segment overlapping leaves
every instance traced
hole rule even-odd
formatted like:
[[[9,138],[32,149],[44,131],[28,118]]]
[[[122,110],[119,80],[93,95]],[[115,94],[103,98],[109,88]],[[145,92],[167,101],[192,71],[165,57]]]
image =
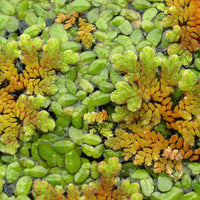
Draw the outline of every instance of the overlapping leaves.
[[[200,28],[200,21],[199,23],[200,15],[200,10],[199,12],[200,5],[198,0],[168,0],[166,1],[167,5],[165,10],[167,15],[163,20],[163,26],[166,27],[171,27],[174,29],[167,32],[166,37],[172,42],[179,42],[180,39],[180,45],[181,49],[187,49],[191,52],[193,52],[199,50],[200,48],[199,38],[200,36],[199,32]]]
[[[115,130],[115,138],[114,136],[108,139],[105,144],[110,148],[112,148],[115,150],[123,150],[123,154],[125,161],[126,161],[133,157],[133,161],[135,165],[142,165],[149,166],[154,165],[153,169],[155,173],[160,173],[165,170],[168,173],[172,173],[174,169],[179,171],[183,168],[182,161],[184,159],[190,159],[191,161],[198,160],[200,152],[200,148],[194,150],[184,141],[182,137],[178,137],[178,135],[172,135],[169,139],[165,139],[159,132],[157,133],[150,131],[146,126],[142,129],[135,127],[134,129],[135,133],[129,133],[122,128]],[[127,128],[126,124],[121,127]]]
[[[19,146],[19,140],[25,141],[29,140],[35,131],[39,130],[43,132],[53,131],[55,123],[50,117],[48,112],[42,109],[50,105],[50,101],[47,96],[55,94],[57,90],[55,83],[57,72],[60,71],[63,73],[69,71],[69,65],[76,63],[79,59],[78,54],[74,53],[70,50],[60,53],[59,50],[59,44],[57,40],[52,38],[47,41],[47,44],[43,45],[41,40],[37,38],[31,40],[30,35],[22,34],[18,43],[14,41],[8,43],[4,50],[0,55],[0,79],[1,83],[0,94],[0,116],[1,120],[0,125],[1,126],[0,131],[1,136],[0,151],[8,153],[14,154]]]
[[[63,189],[58,186],[55,187],[55,189],[49,184],[45,181],[36,180],[33,187],[34,191],[34,197],[38,200],[48,199],[61,200],[75,200],[73,199],[80,200],[82,199],[87,200],[95,200],[99,199],[110,200],[114,200],[118,199],[119,200],[128,199],[132,200],[135,199],[142,200],[143,198],[139,191],[140,188],[138,183],[131,183],[128,179],[122,181],[120,185],[119,184],[118,175],[121,168],[121,164],[119,162],[118,158],[109,158],[107,164],[104,160],[98,164],[98,170],[101,175],[101,177],[99,181],[92,182],[87,185],[86,184],[82,185],[81,190],[73,184],[68,184],[67,194],[67,198],[63,194]]]

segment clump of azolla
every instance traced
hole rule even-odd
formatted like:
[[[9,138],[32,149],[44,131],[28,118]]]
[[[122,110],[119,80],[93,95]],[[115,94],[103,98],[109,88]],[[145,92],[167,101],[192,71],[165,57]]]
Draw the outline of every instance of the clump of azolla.
[[[184,70],[179,72],[181,65],[178,55],[172,55],[167,58],[156,57],[153,49],[149,47],[145,47],[139,55],[139,60],[137,57],[132,51],[127,51],[122,55],[118,54],[114,55],[112,61],[114,69],[124,75],[124,81],[119,82],[115,85],[116,89],[115,91],[111,93],[111,100],[117,104],[115,112],[112,116],[114,121],[127,123],[126,127],[133,131],[134,131],[133,127],[141,128],[145,126],[151,129],[161,122],[161,119],[164,119],[166,123],[167,129],[174,129],[178,131],[189,145],[194,145],[195,135],[200,136],[200,131],[198,123],[199,119],[198,115],[199,107],[199,89],[198,78],[195,73],[190,70]],[[179,90],[184,92],[184,94],[177,103],[171,98],[175,93],[174,87],[179,87]]]
[[[96,112],[88,113],[84,114],[84,120],[86,120],[89,124],[96,123],[94,122],[99,123],[100,123],[100,124],[104,122],[102,121],[107,121],[109,117],[107,113],[108,112],[104,110],[101,112]]]
[[[89,126],[89,132],[92,134],[99,132],[102,135],[107,138],[113,136],[112,131],[113,126],[112,123],[107,122],[109,118],[108,114],[106,110],[101,111],[103,112],[96,112],[88,113],[84,114],[84,120],[86,121]]]
[[[19,146],[19,140],[23,141],[27,141],[31,139],[31,137],[36,129],[44,132],[53,131],[55,124],[54,120],[50,117],[48,112],[40,109],[46,106],[43,104],[49,104],[47,99],[41,96],[36,97],[31,96],[27,97],[28,96],[21,94],[15,103],[15,101],[10,105],[8,103],[2,112],[4,113],[0,117],[0,126],[1,142],[1,146],[0,151],[12,154],[16,153],[16,151]]]
[[[200,49],[200,45],[199,41],[200,37],[200,5],[198,0],[168,0],[166,1],[167,5],[165,11],[167,15],[163,20],[163,26],[166,27],[172,27],[173,29],[172,31],[168,31],[166,35],[167,39],[168,39],[172,42],[176,42],[180,43],[181,50],[182,49],[188,49],[191,53]]]
[[[34,183],[33,187],[34,191],[33,196],[36,197],[36,200],[42,199],[57,200],[66,200],[65,196],[63,195],[64,191],[62,187],[61,186],[57,186],[54,188],[46,181],[42,180],[44,181],[36,180]]]
[[[157,174],[165,170],[169,172],[173,171],[173,166],[177,170],[182,169],[182,159],[189,159],[192,161],[198,159],[199,150],[192,150],[195,144],[195,136],[200,136],[199,119],[199,89],[198,78],[195,73],[190,70],[179,71],[181,64],[178,55],[172,55],[167,58],[156,57],[153,49],[149,47],[145,47],[139,55],[139,59],[132,51],[128,51],[122,55],[118,54],[114,55],[112,60],[114,69],[124,75],[124,81],[119,82],[115,85],[116,89],[111,95],[111,100],[117,104],[115,111],[112,116],[114,121],[121,122],[120,127],[138,134],[129,134],[122,131],[116,131],[116,138],[112,137],[106,141],[106,145],[117,150],[124,149],[124,157],[126,161],[135,155],[134,164],[139,165],[143,164],[150,166],[154,160],[154,170]],[[162,137],[161,141],[167,144],[153,150],[151,149],[155,144],[150,144],[150,149],[146,147],[140,146],[141,140],[148,146],[147,141],[147,133],[140,130],[151,130],[163,120],[167,130],[177,130],[182,136],[184,141],[184,145],[178,148],[173,147],[169,144],[173,154],[177,153],[177,159],[166,156],[168,145],[169,142]],[[157,141],[156,137],[160,138],[161,134],[154,137],[153,141]],[[177,101],[175,95],[180,98]],[[184,154],[180,149],[184,149]],[[177,95],[177,90],[180,94]],[[145,138],[144,141],[140,138]]]
[[[56,23],[61,23],[65,22],[65,25],[64,26],[66,30],[67,30],[73,26],[76,22],[76,21],[79,17],[79,13],[73,10],[72,12],[72,16],[68,13],[64,15],[63,13],[58,14],[57,18],[55,20]]]
[[[79,17],[79,13],[73,10],[72,12],[72,16],[71,17],[68,13],[65,15],[61,13],[58,15],[56,20],[55,21],[55,22],[60,23],[66,22],[64,26],[66,30],[67,30],[77,23],[79,28],[79,30],[76,34],[76,39],[78,42],[81,41],[84,47],[87,49],[91,48],[91,47],[95,41],[95,40],[91,32],[94,31],[95,31],[95,29],[94,25],[90,24],[86,22],[86,19],[83,19]]]
[[[166,139],[159,133],[155,133],[154,131],[150,131],[146,128],[143,129],[135,128],[135,133],[129,133],[122,129],[117,129],[115,132],[115,136],[108,139],[105,144],[110,148],[112,148],[115,150],[122,150],[124,151],[123,155],[125,160],[126,161],[133,157],[133,163],[136,165],[142,165],[149,166],[154,165],[154,169],[153,169],[155,173],[160,173],[164,171],[171,174],[175,170],[179,171],[183,169],[182,160],[184,159],[188,159],[191,161],[198,160],[200,153],[200,148],[193,150],[182,138],[177,135],[173,135],[170,139]]]
[[[61,200],[75,200],[73,199],[79,200],[83,199],[85,200],[108,199],[117,199],[121,200],[123,199],[132,200],[136,199],[138,200],[142,200],[143,198],[142,194],[139,193],[140,187],[138,183],[131,183],[128,179],[121,182],[121,184],[118,183],[118,175],[121,168],[121,164],[119,162],[118,158],[109,158],[107,164],[104,160],[98,164],[98,170],[101,175],[101,177],[99,181],[92,182],[87,185],[86,184],[82,185],[81,190],[73,184],[68,184],[67,194],[67,198],[63,194],[63,189],[58,186],[55,187],[55,189],[49,184],[45,181],[36,180],[33,186],[34,192],[34,197],[39,200],[40,199],[50,199]]]
[[[63,72],[68,72],[70,64],[75,64],[79,58],[78,54],[74,53],[70,50],[60,53],[59,52],[59,44],[57,40],[53,38],[49,39],[44,46],[42,40],[36,38],[31,40],[30,35],[22,34],[18,43],[14,41],[8,43],[4,50],[0,55],[0,79],[2,84],[0,90],[0,116],[1,120],[0,125],[1,143],[1,147],[0,151],[12,154],[14,154],[19,146],[19,140],[26,141],[30,140],[35,130],[39,130],[43,132],[53,131],[55,124],[54,120],[49,117],[49,113],[41,109],[49,107],[50,102],[49,97],[43,97],[53,95],[57,92],[57,88],[55,82],[58,71]],[[43,52],[42,56],[39,56],[39,52]],[[34,96],[27,96],[32,95]]]
[[[165,60],[163,59],[161,63],[161,57],[156,57],[153,49],[149,47],[145,47],[139,56],[139,61],[135,54],[131,51],[127,51],[123,56],[119,54],[114,55],[112,60],[113,64],[113,68],[123,74],[125,74],[124,79],[126,81],[119,82],[115,85],[116,89],[111,95],[111,100],[119,105],[122,104],[122,106],[116,106],[115,112],[112,116],[114,121],[120,122],[133,123],[139,124],[139,127],[144,126],[150,126],[151,128],[159,123],[160,123],[161,117],[159,110],[161,109],[162,105],[168,103],[168,98],[173,92],[173,87],[171,86],[177,85],[178,77],[178,70],[180,63],[177,56],[172,56]],[[160,81],[157,77],[157,68],[161,65],[162,67],[160,73],[162,77]],[[170,75],[167,74],[168,71]]]

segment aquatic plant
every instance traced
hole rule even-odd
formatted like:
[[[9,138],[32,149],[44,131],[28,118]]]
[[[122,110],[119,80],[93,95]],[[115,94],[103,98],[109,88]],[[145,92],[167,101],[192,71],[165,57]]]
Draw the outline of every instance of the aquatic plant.
[[[129,130],[134,131],[135,126],[139,128],[147,127],[151,129],[160,123],[162,118],[166,123],[166,127],[171,130],[173,129],[178,131],[189,145],[194,145],[195,141],[195,135],[199,136],[198,116],[199,106],[199,89],[198,76],[193,71],[188,69],[179,71],[181,66],[180,58],[176,55],[171,55],[167,57],[156,57],[154,50],[150,47],[145,47],[139,55],[139,60],[133,52],[127,51],[124,55],[118,54],[114,55],[112,61],[114,69],[124,75],[124,81],[120,81],[115,85],[116,90],[111,93],[111,100],[117,104],[115,111],[112,115],[113,121],[126,123]],[[179,97],[178,101],[175,99]]]
[[[66,30],[72,27],[76,22],[76,21],[79,17],[79,13],[74,10],[72,10],[72,16],[68,13],[67,13],[64,15],[63,13],[59,13],[56,19],[55,20],[56,23],[61,23],[65,22],[65,25],[64,26]]]
[[[184,141],[182,137],[178,137],[178,135],[172,135],[169,139],[165,139],[159,132],[150,131],[146,126],[142,129],[136,127],[132,129],[134,129],[134,133],[128,132],[121,128],[115,130],[115,136],[107,139],[105,143],[107,147],[117,150],[123,150],[123,154],[125,161],[126,161],[133,157],[133,161],[134,165],[154,166],[152,170],[156,173],[160,173],[165,170],[167,173],[171,173],[175,170],[179,171],[183,168],[182,161],[184,159],[188,159],[192,161],[198,160],[200,152],[200,148],[194,150]],[[127,128],[126,124],[121,126],[124,128]]]
[[[198,72],[193,69],[185,70],[193,60],[191,51],[180,45],[182,30],[180,25],[171,25],[172,30],[167,30],[167,40],[164,34],[161,22],[164,12],[165,3],[160,0],[116,0],[112,1],[92,0],[54,0],[36,1],[20,0],[14,1],[0,0],[0,42],[1,46],[0,65],[0,150],[2,155],[0,161],[0,199],[61,199],[65,200],[70,199],[142,199],[139,186],[145,199],[179,199],[199,198],[199,191],[200,185],[197,177],[190,177],[188,169],[195,175],[199,175],[199,164],[194,162],[188,162],[189,169],[185,166],[187,161],[198,161],[200,152],[199,143],[199,112],[200,92]],[[185,8],[195,1],[179,0],[168,0],[177,6]],[[168,56],[164,52],[162,47],[168,48]],[[23,31],[31,36],[24,35],[17,37]],[[17,42],[5,44],[13,39]],[[31,191],[32,179],[35,183]],[[196,191],[188,194],[188,189]],[[194,13],[181,13],[185,16]],[[117,158],[109,158],[114,156],[119,157],[121,164]],[[97,161],[101,160],[106,159],[98,165]],[[55,15],[59,15],[54,24]],[[184,7],[182,2],[189,2]],[[156,47],[157,52],[152,48],[146,46]],[[136,13],[134,9],[142,9]],[[169,40],[173,43],[168,47]],[[194,55],[197,61],[198,53]],[[195,65],[198,71],[198,61]],[[14,192],[12,184],[16,185]],[[137,184],[132,181],[138,179]],[[6,188],[9,187],[9,195]]]
[[[90,24],[86,22],[88,20],[80,18],[79,13],[73,10],[72,11],[72,16],[68,13],[64,15],[65,14],[60,13],[57,17],[55,21],[57,23],[61,23],[65,22],[64,28],[65,27],[66,31],[67,30],[73,26],[73,25],[78,24],[79,30],[80,31],[76,32],[76,39],[78,42],[81,41],[83,45],[83,47],[87,49],[91,48],[91,47],[95,41],[95,40],[91,32],[95,30],[95,29],[94,25]]]
[[[161,114],[160,116],[159,110],[165,102],[167,102],[173,92],[173,86],[177,84],[178,78],[178,73],[176,70],[179,68],[180,64],[178,57],[175,55],[161,61],[161,57],[156,57],[153,49],[149,47],[145,47],[139,55],[139,60],[137,60],[137,56],[131,51],[126,52],[123,56],[119,54],[114,55],[112,61],[114,69],[124,74],[124,81],[119,82],[115,85],[116,89],[115,91],[111,93],[111,100],[117,104],[124,104],[121,106],[116,106],[115,112],[112,116],[114,121],[141,124],[138,126],[150,126],[151,128],[159,123],[161,119]],[[162,65],[160,73],[162,78],[159,82],[156,71],[159,65]]]
[[[188,67],[190,64],[192,60],[192,53],[187,49],[181,49],[180,45],[176,44],[178,43],[174,43],[168,46],[168,50],[167,51],[168,55],[174,55],[174,54],[178,55],[181,63],[183,65],[186,67]]]
[[[79,59],[78,55],[70,50],[66,50],[65,52],[59,53],[59,44],[57,40],[53,38],[49,39],[45,45],[42,45],[42,41],[39,39],[31,40],[30,36],[26,35],[20,36],[21,40],[19,41],[19,45],[23,53],[20,58],[21,62],[25,65],[25,70],[23,71],[23,75],[20,76],[20,80],[24,83],[27,93],[30,94],[34,93],[37,94],[44,94],[51,95],[55,94],[56,90],[55,83],[56,75],[57,71],[66,72],[69,70],[69,64],[75,64]],[[39,49],[43,51],[43,57],[39,60],[38,53]]]
[[[180,40],[180,45],[181,49],[188,49],[191,53],[200,49],[199,38],[200,37],[199,32],[200,23],[199,20],[199,5],[200,7],[198,0],[168,0],[166,1],[167,7],[166,5],[165,11],[167,15],[163,20],[163,26],[168,28],[171,27],[174,29],[172,30],[167,31],[166,35],[167,39],[171,42],[179,42]]]
[[[104,121],[108,120],[108,116],[109,117],[107,112],[108,111],[104,110],[101,112],[96,112],[88,113],[84,114],[84,115],[83,119],[87,121],[88,124],[98,123],[102,124]]]
[[[33,196],[35,196],[36,200],[41,200],[45,199],[52,200],[64,200],[66,199],[64,195],[63,196],[64,191],[62,187],[61,186],[57,186],[54,188],[46,181],[42,180],[44,181],[36,180],[34,183],[33,187],[34,191]]]
[[[9,107],[9,103],[3,111],[3,115],[0,115],[1,123],[0,121],[1,146],[0,151],[8,153],[15,154],[19,145],[19,140],[24,141],[28,141],[34,133],[36,129],[44,132],[52,131],[55,127],[55,123],[53,119],[52,120],[47,111],[41,110],[42,107],[44,107],[44,103],[40,104],[40,96],[39,98],[31,96],[27,97],[27,96],[22,94],[18,98],[16,102],[15,102]],[[43,100],[45,103],[45,100],[42,96]]]
[[[45,181],[36,180],[33,186],[34,192],[34,196],[36,200],[43,199],[52,199],[53,196],[55,200],[66,199],[66,200],[81,199],[89,200],[102,199],[117,199],[121,200],[125,199],[129,199],[133,200],[135,199],[139,200],[144,198],[139,192],[140,187],[138,183],[131,183],[128,179],[122,181],[119,186],[119,182],[118,175],[121,168],[118,158],[109,158],[107,162],[103,161],[98,164],[98,170],[101,175],[100,179],[101,180],[82,185],[81,190],[73,184],[69,184],[67,190],[67,197],[65,198],[63,194],[63,190],[57,185],[55,189],[49,184]]]
[[[92,34],[90,33],[95,30],[95,29],[94,25],[87,23],[86,24],[86,19],[83,19],[79,18],[79,24],[78,22],[79,30],[76,34],[76,39],[78,42],[81,41],[83,45],[83,47],[85,47],[87,49],[91,48],[91,47],[95,41],[95,40]]]
[[[52,38],[48,40],[47,44],[42,45],[42,40],[37,38],[33,40],[29,35],[22,34],[18,43],[14,41],[9,42],[0,56],[0,75],[1,81],[0,98],[1,126],[0,130],[1,136],[1,151],[14,154],[19,146],[19,140],[26,141],[31,138],[35,130],[39,130],[45,132],[51,131],[54,129],[55,123],[49,116],[48,112],[41,109],[49,106],[50,100],[43,95],[49,96],[55,94],[57,90],[55,83],[57,72],[60,71],[63,73],[69,71],[69,64],[75,64],[79,59],[78,54],[74,53],[70,50],[60,53],[59,52],[59,44],[57,40]],[[43,52],[42,56],[38,55]],[[27,96],[29,95],[35,95],[33,96]]]
[[[99,133],[103,136],[107,138],[113,136],[113,130],[112,132],[113,124],[109,122],[106,122],[109,118],[108,114],[106,110],[101,111],[103,112],[99,112],[85,113],[83,118],[87,123],[89,126],[88,125],[88,130],[90,134],[94,134]]]

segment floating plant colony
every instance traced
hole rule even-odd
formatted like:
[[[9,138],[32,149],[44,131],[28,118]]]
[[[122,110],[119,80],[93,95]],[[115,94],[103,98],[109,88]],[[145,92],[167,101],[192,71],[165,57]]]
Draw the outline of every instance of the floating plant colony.
[[[39,0],[0,0],[0,168],[0,200],[129,200],[200,200],[200,83],[199,79],[200,67],[200,1],[196,0]]]

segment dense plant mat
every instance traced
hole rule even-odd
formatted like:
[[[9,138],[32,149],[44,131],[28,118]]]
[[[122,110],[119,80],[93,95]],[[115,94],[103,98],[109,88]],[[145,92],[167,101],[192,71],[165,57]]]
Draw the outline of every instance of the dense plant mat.
[[[199,40],[200,2],[195,0],[44,0],[0,0],[0,7],[0,169],[0,199],[5,200],[138,200],[146,199],[153,200],[200,200],[200,165],[199,161],[200,151],[200,95],[200,85],[199,81],[200,59],[199,55],[200,45]]]

